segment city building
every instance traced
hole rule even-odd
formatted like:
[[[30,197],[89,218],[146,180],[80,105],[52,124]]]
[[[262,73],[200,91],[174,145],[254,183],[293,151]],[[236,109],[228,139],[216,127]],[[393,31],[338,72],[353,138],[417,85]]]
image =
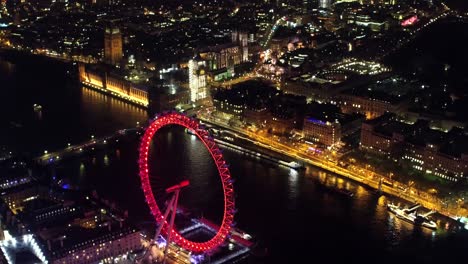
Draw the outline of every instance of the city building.
[[[208,92],[205,68],[205,61],[199,59],[199,58],[195,58],[188,61],[189,81],[190,97],[190,101],[194,103],[199,101],[208,97]]]
[[[269,84],[258,81],[246,81],[235,85],[230,89],[217,89],[213,95],[213,104],[217,112],[227,119],[236,119],[249,126],[264,129],[272,133],[280,135],[287,134],[302,125],[302,117],[299,117],[297,108],[301,108],[305,105],[306,101],[305,97],[290,95],[292,94],[284,94]]]
[[[315,75],[307,74],[303,74],[303,75],[292,77],[285,80],[285,84],[282,88],[282,90],[288,93],[303,96],[314,101],[323,102],[328,102],[332,101],[335,96],[347,87],[344,85],[338,85],[343,82],[340,80],[326,79]]]
[[[331,9],[332,5],[334,1],[332,0],[319,0],[318,5],[319,8],[324,9]]]
[[[206,61],[206,65],[209,70],[214,70],[232,67],[235,65],[240,64],[245,59],[243,49],[235,43],[229,43],[227,44],[219,45],[207,48],[208,49],[200,53],[200,58]]]
[[[81,64],[79,66],[79,78],[81,83],[86,86],[97,90],[136,104],[147,107],[149,102],[147,89],[144,85],[136,84],[128,80],[126,80],[119,75],[104,67]]]
[[[367,9],[361,8],[363,9],[349,9],[345,10],[341,16],[344,20],[348,26],[367,27],[373,31],[378,32],[388,29],[390,25],[386,16],[382,11],[378,10],[371,9]]]
[[[120,29],[115,27],[109,27],[105,29],[104,40],[104,62],[113,65],[117,65],[121,62],[123,55],[122,39],[122,35]]]
[[[248,33],[241,31],[234,30],[231,34],[231,42],[229,43],[212,46],[202,49],[199,53],[199,61],[203,61],[207,75],[211,81],[219,81],[232,78],[236,75],[235,68],[240,65],[249,61],[249,51],[248,47],[249,37]]]
[[[51,246],[51,240],[47,240],[49,248],[50,262],[54,264],[68,264],[95,263],[102,260],[111,262],[113,258],[142,248],[140,232],[135,229],[128,227],[112,227],[109,223],[108,227],[100,228],[100,230],[91,230],[91,232],[86,233],[89,229],[70,229],[64,235],[69,239],[65,240],[59,240]],[[49,237],[53,230],[40,232],[40,237]],[[85,236],[89,239],[73,239]],[[71,240],[68,246],[65,243]]]
[[[235,75],[235,69],[234,67],[230,67],[228,68],[224,68],[215,70],[211,70],[207,72],[207,74],[208,80],[213,81],[221,81],[233,78]]]
[[[413,126],[415,131],[411,135],[407,136],[404,154],[401,159],[408,161],[412,168],[423,172],[431,174],[449,181],[455,182],[468,179],[468,161],[467,142],[468,138],[461,129],[455,127],[448,132],[443,132],[439,130],[430,129],[428,120],[418,120]]]
[[[468,138],[464,131],[455,127],[448,132],[431,129],[427,120],[419,120],[412,124],[405,123],[397,119],[396,115],[392,114],[386,114],[375,119],[366,121],[362,124],[360,148],[366,151],[390,157],[394,160],[403,163],[407,163],[410,168],[427,174],[431,174],[442,179],[453,182],[464,181],[468,180],[468,157],[467,148]]]
[[[270,118],[269,109],[268,111],[267,107],[258,106],[256,107],[246,107],[244,110],[244,121],[249,125],[250,125],[254,126],[258,128],[265,127],[267,123],[267,122]]]
[[[284,135],[290,133],[294,128],[295,130],[297,122],[296,119],[296,115],[293,113],[285,111],[280,113],[276,112],[272,112],[270,120],[268,120],[267,124],[267,128],[271,133],[279,135]]]
[[[0,170],[0,190],[5,190],[29,183],[33,179],[29,176],[27,172],[19,171]]]
[[[58,264],[112,262],[117,258],[124,257],[142,248],[140,232],[127,223],[125,218],[121,217],[122,213],[108,205],[104,200],[89,196],[67,199],[63,192],[53,190],[34,182],[34,185],[26,185],[4,192],[0,198],[1,208],[0,215],[1,215],[4,240],[0,242],[0,247],[8,263],[23,263],[25,257],[32,259],[26,263],[54,263]]]
[[[234,30],[231,34],[232,43],[234,43],[238,44],[241,54],[241,62],[247,62],[249,59],[248,55],[249,55],[248,43],[249,41],[249,34],[246,32]]]
[[[371,119],[382,115],[386,112],[392,112],[396,113],[404,110],[403,105],[398,101],[394,101],[390,99],[383,99],[369,98],[364,94],[360,95],[354,94],[340,94],[339,97],[339,101],[343,112],[348,113],[353,113],[355,112],[363,114],[369,119]]]
[[[210,47],[200,53],[200,58],[206,61],[206,65],[208,70],[214,70],[226,68],[231,67],[236,63],[240,63],[240,53],[239,48],[235,45],[230,43],[221,46],[221,45]]]
[[[190,94],[188,89],[183,89],[173,84],[167,84],[160,80],[154,80],[151,85],[149,89],[149,101],[148,110],[151,117],[158,113],[165,111],[177,109],[182,105],[186,105],[190,103]]]
[[[332,121],[325,121],[316,119],[311,117],[306,117],[304,121],[303,129],[304,139],[313,143],[322,144],[326,146],[331,146],[337,143],[341,140],[341,125],[338,120]]]
[[[391,153],[402,152],[394,149],[397,147],[401,147],[401,144],[397,144],[405,140],[403,135],[407,134],[410,129],[410,125],[405,123],[396,121],[396,115],[391,113],[388,113],[362,123],[360,145],[360,149],[376,154],[383,155],[390,157]]]
[[[301,11],[303,14],[307,14],[312,8],[312,2],[314,1],[310,0],[302,0]]]
[[[383,79],[370,84],[362,85],[345,90],[336,96],[336,102],[341,108],[344,113],[360,113],[365,115],[368,120],[382,115],[387,112],[397,113],[401,113],[405,112],[410,104],[412,96],[412,92],[416,90],[417,86],[414,83],[398,77],[392,77],[390,78]]]
[[[226,94],[221,93],[217,93],[213,98],[213,104],[216,110],[223,113],[240,117],[242,117],[244,112],[245,107],[245,103],[244,101],[237,98],[230,98],[226,97]]]
[[[80,82],[85,86],[103,93],[111,95],[119,99],[139,105],[147,108],[150,114],[154,114],[163,111],[176,109],[182,105],[188,105],[191,101],[189,90],[171,81],[160,80],[153,78],[146,80],[141,83],[136,83],[132,80],[126,79],[122,77],[122,73],[118,73],[102,65],[91,65],[79,64],[79,74]],[[206,88],[203,87],[198,89],[206,92]]]

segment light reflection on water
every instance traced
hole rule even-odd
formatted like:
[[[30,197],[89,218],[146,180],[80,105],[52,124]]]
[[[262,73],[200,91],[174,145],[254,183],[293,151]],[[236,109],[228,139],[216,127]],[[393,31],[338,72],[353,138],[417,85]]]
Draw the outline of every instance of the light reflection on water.
[[[358,241],[367,247],[379,247],[386,252],[400,251],[407,248],[409,244],[416,243],[420,246],[437,241],[439,237],[445,237],[447,232],[441,229],[436,232],[423,228],[416,227],[395,217],[386,210],[386,203],[395,199],[382,195],[378,195],[352,181],[312,168],[300,171],[278,166],[271,163],[251,158],[234,151],[223,149],[227,161],[230,165],[231,173],[236,180],[235,184],[237,196],[236,201],[238,212],[237,220],[238,226],[259,238],[268,240],[269,234],[261,231],[261,225],[270,230],[276,230],[277,225],[288,225],[291,230],[281,234],[282,239],[294,243],[303,239],[296,236],[302,232],[307,234],[318,228],[322,230],[337,230],[320,235],[309,241],[335,239],[339,244],[342,239],[339,234],[344,232],[346,236]],[[208,154],[199,140],[195,140],[181,129],[177,130],[170,129],[162,134],[158,142],[161,152],[155,154],[156,162],[168,165],[172,168],[178,168],[179,173],[189,177],[192,185],[183,194],[182,204],[200,214],[216,216],[220,212],[211,212],[213,200],[219,199],[216,193],[220,190],[219,181],[208,180],[218,177]],[[136,160],[137,141],[130,147],[123,147],[118,150],[110,150],[92,157],[87,157],[86,168],[86,176],[95,180],[100,176],[112,181],[121,177],[137,177],[136,164],[124,166],[122,161]],[[129,209],[131,216],[139,213],[132,210],[133,204],[142,203],[137,208],[142,211],[147,206],[141,201],[133,201],[130,194],[127,199],[127,204],[132,205]],[[326,190],[330,188],[344,188],[353,192],[355,196],[349,197]],[[139,222],[151,230],[151,217],[139,219]],[[127,189],[117,184],[113,182],[113,188]],[[332,244],[323,243],[323,250]],[[163,177],[172,177],[171,172]],[[277,248],[274,242],[270,247]],[[140,192],[138,185],[135,192]]]
[[[104,157],[104,161],[103,159],[104,164],[106,167],[109,166],[110,162],[109,164],[109,158],[108,154],[105,154]]]
[[[94,123],[103,126],[114,126],[120,124],[119,129],[137,126],[137,122],[143,123],[147,118],[147,113],[145,109],[122,101],[89,88],[82,86],[82,93],[81,99],[83,107],[82,110],[83,117],[91,118]],[[122,116],[122,118],[115,119],[109,117],[115,117],[117,116]]]
[[[317,256],[331,258],[323,252],[337,248],[348,260],[354,260],[351,253],[362,252],[362,248],[371,249],[377,254],[399,251],[419,255],[430,255],[432,251],[419,248],[412,250],[410,245],[434,243],[451,234],[443,229],[447,221],[443,219],[437,220],[441,228],[435,232],[417,228],[392,216],[386,209],[386,203],[395,199],[377,195],[353,182],[309,166],[303,171],[295,171],[243,155],[239,152],[223,149],[232,174],[235,180],[237,213],[236,218],[237,225],[267,244],[272,257],[281,260],[284,255],[310,257],[312,250]],[[145,121],[146,113],[143,109],[130,105],[87,88],[80,88],[78,96],[59,94],[66,104],[59,104],[54,100],[44,103],[44,114],[40,124],[47,123],[47,127],[37,133],[38,137],[50,134],[51,142],[62,141],[61,145],[89,138],[89,134],[101,135]],[[130,217],[151,227],[153,220],[146,205],[140,188],[137,167],[137,142],[132,142],[115,149],[109,149],[91,156],[57,165],[57,177],[68,178],[89,189],[96,189],[101,196],[110,197],[129,211]],[[177,167],[181,175],[191,177],[192,188],[183,194],[183,203],[191,209],[214,215],[220,189],[218,177],[212,162],[200,142],[180,130],[167,133],[161,136],[161,146],[168,151],[159,153],[155,162],[159,161],[161,165],[167,164],[166,177]],[[328,188],[344,188],[353,192],[355,196],[349,197],[328,191]],[[43,96],[65,90],[62,85],[50,90],[44,85]],[[61,116],[51,120],[51,112],[66,113],[72,117],[64,120]],[[35,141],[47,141],[37,137]],[[22,125],[28,126],[27,119]],[[29,103],[23,107],[31,108]],[[171,161],[169,153],[174,156]]]
[[[297,209],[297,199],[300,191],[298,187],[299,181],[299,172],[296,170],[291,168],[290,170],[289,168],[288,179],[288,196],[289,204],[288,208],[291,209]]]
[[[2,76],[0,77],[9,76],[13,75],[15,70],[15,66],[14,64],[4,60],[3,61],[0,57],[0,73],[2,73]]]

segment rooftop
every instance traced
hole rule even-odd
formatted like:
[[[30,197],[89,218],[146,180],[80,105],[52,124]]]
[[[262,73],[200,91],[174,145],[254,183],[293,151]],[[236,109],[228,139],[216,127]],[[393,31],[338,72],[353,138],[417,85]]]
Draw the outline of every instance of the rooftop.
[[[71,253],[71,252],[80,250],[100,243],[104,243],[127,235],[138,231],[137,230],[125,226],[121,228],[117,225],[113,224],[111,231],[106,225],[91,229],[75,226],[62,229],[59,236],[51,240],[51,249],[49,253],[54,258],[60,258]],[[47,245],[47,241],[41,239],[44,245]]]
[[[417,90],[416,84],[413,82],[400,77],[392,77],[381,80],[379,80],[369,85],[369,84],[364,85],[347,90],[344,92],[345,94],[368,98],[372,100],[376,100],[393,104],[397,104],[407,99],[411,92]]]
[[[236,43],[232,43],[232,42],[230,43],[220,44],[218,45],[210,46],[203,50],[201,53],[208,52],[220,52],[225,49],[234,48],[232,47],[236,47],[240,46]]]
[[[405,137],[405,141],[415,146],[433,148],[434,150],[446,155],[460,158],[462,154],[468,154],[468,137],[463,130],[455,127],[447,133],[439,130],[431,129],[428,120],[419,120],[412,124],[407,123],[397,120],[395,115],[388,113],[374,119],[365,121],[365,123],[370,124],[374,126],[374,131],[384,136],[391,137],[395,133],[401,134]]]
[[[387,136],[390,137],[395,133],[403,135],[408,135],[412,130],[412,128],[410,124],[408,124],[394,120],[392,120],[376,127],[375,126],[375,131],[379,133]]]
[[[25,229],[33,233],[38,242],[39,246],[45,254],[53,258],[60,257],[66,255],[71,251],[88,247],[94,243],[101,243],[115,239],[137,231],[127,223],[119,215],[117,211],[109,208],[100,200],[88,197],[79,197],[72,200],[66,199],[62,195],[36,183],[37,186],[29,187],[15,188],[15,192],[11,192],[2,196],[3,201],[7,202],[11,211],[16,212],[19,221]],[[17,234],[11,234],[15,237]]]

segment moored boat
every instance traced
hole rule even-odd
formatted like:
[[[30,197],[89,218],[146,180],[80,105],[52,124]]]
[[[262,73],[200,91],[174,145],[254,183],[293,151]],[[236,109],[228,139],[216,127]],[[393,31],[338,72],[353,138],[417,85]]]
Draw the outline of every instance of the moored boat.
[[[430,213],[422,214],[418,214],[416,209],[420,207],[419,203],[414,205],[409,208],[403,208],[403,209],[398,206],[393,204],[394,203],[388,203],[387,206],[388,210],[394,214],[395,214],[397,218],[401,219],[410,223],[421,226],[431,229],[437,229],[437,224],[427,217],[431,214],[435,212],[432,211],[428,212]]]
[[[34,104],[33,107],[34,111],[37,112],[38,112],[42,110],[42,106],[38,104]]]

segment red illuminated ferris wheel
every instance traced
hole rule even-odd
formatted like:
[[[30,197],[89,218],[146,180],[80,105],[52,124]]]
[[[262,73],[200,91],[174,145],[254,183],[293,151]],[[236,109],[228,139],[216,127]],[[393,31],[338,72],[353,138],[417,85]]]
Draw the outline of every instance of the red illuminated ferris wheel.
[[[168,112],[157,116],[145,131],[141,141],[139,153],[139,173],[144,194],[148,205],[163,234],[167,236],[184,249],[194,252],[204,252],[212,250],[222,244],[228,236],[234,217],[234,194],[232,181],[228,167],[219,148],[209,133],[200,124],[197,120],[177,112]],[[161,128],[170,125],[178,125],[191,130],[203,143],[208,150],[215,163],[221,179],[224,196],[224,210],[222,223],[217,233],[209,241],[203,242],[194,242],[185,238],[176,230],[172,226],[168,221],[166,212],[164,216],[157,204],[150,182],[150,176],[148,162],[148,156],[151,141],[156,132]],[[178,186],[181,188],[189,183],[185,182]],[[178,198],[178,190],[176,195]]]

